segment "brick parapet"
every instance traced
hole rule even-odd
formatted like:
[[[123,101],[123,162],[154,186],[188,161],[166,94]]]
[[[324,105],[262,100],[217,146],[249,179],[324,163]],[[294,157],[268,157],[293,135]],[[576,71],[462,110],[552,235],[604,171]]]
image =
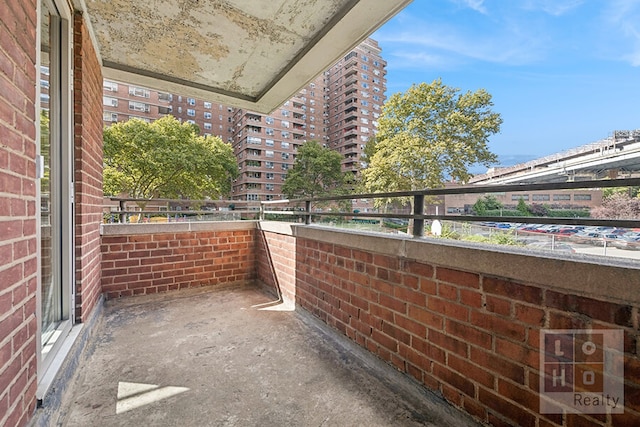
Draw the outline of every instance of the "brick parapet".
[[[221,223],[140,225],[113,226],[105,225],[103,229],[101,250],[102,254],[102,292],[109,298],[156,293],[195,287],[253,283],[255,276],[255,224],[251,222]]]
[[[494,425],[631,425],[640,423],[639,295],[636,291],[640,285],[638,267],[603,265],[581,260],[563,260],[502,252],[485,246],[459,246],[438,242],[351,233],[318,227],[293,227],[289,234],[267,229],[257,241],[262,247],[258,267],[258,280],[270,285],[268,277],[282,277],[275,262],[267,263],[265,253],[275,260],[295,256],[295,279],[279,280],[295,290],[296,303],[378,356],[484,422]],[[601,415],[569,414],[539,414],[539,338],[543,329],[620,329],[624,332],[625,396],[625,413]],[[515,265],[500,270],[518,277],[495,274],[495,267],[516,261]],[[579,272],[580,277],[566,277],[567,272]],[[583,283],[583,291],[574,289],[579,282]]]
[[[76,11],[74,15],[74,84],[73,88],[74,106],[74,175],[76,209],[75,210],[75,241],[76,319],[81,322],[86,320],[100,297],[101,291],[101,271],[100,225],[102,221],[103,198],[102,183],[103,144],[102,137],[102,76],[101,67],[82,14]]]

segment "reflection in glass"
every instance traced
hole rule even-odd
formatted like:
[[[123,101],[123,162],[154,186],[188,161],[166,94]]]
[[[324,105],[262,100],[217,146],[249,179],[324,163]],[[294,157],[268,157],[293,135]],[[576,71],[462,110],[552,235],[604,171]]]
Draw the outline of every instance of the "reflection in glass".
[[[59,256],[60,228],[60,209],[56,207],[56,202],[59,196],[59,182],[56,171],[56,159],[57,155],[55,132],[56,127],[52,125],[51,119],[52,113],[57,107],[50,91],[57,86],[55,80],[57,74],[52,60],[58,52],[52,39],[56,32],[52,30],[52,17],[50,11],[44,1],[42,15],[40,86],[40,152],[44,165],[44,174],[40,181],[41,249],[41,339],[43,358],[55,342],[56,334],[56,329],[62,319],[62,299],[60,270],[58,261]]]

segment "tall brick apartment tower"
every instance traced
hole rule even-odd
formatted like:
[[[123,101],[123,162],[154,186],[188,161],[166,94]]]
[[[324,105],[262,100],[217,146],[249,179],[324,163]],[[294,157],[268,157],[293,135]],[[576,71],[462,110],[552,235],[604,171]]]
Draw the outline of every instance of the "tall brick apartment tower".
[[[324,73],[324,129],[326,145],[344,155],[343,166],[345,170],[356,172],[365,165],[362,158],[364,146],[377,130],[377,122],[381,108],[385,100],[386,82],[386,63],[381,56],[381,50],[376,41],[369,38],[362,43]]]
[[[279,108],[266,115],[176,94],[164,93],[122,83],[105,80],[103,88],[104,125],[128,120],[133,117],[151,121],[170,114],[182,121],[187,121],[198,125],[203,136],[215,135],[232,144],[241,174],[232,187],[232,199],[253,201],[284,199],[281,188],[288,171],[293,165],[298,147],[308,140],[315,140],[343,155],[343,169],[355,173],[365,165],[362,153],[369,138],[375,134],[381,107],[385,100],[386,78],[386,65],[377,42],[369,38],[319,76]]]
[[[381,50],[375,40],[367,39],[303,89],[295,96],[269,115],[263,115],[243,110],[236,111],[233,118],[234,130],[233,144],[241,174],[233,187],[233,198],[239,200],[275,200],[284,198],[280,187],[286,178],[287,170],[292,167],[298,147],[308,140],[317,140],[327,147],[335,150],[343,155],[343,169],[357,173],[365,164],[362,154],[368,139],[375,134],[380,110],[385,100],[386,78],[386,63],[381,56]]]

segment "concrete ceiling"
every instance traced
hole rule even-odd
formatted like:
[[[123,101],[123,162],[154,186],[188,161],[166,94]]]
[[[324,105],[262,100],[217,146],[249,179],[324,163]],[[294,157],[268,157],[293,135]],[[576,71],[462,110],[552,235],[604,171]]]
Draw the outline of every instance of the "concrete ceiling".
[[[168,92],[224,103],[265,113],[272,111],[408,4],[411,0],[84,0],[74,0],[80,3],[87,17],[102,61],[104,77]]]

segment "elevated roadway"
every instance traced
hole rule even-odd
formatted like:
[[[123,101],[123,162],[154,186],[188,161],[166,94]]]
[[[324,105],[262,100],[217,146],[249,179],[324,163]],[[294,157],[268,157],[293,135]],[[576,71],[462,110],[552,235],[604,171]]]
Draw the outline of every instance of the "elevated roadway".
[[[473,184],[500,184],[558,182],[577,181],[610,178],[640,177],[640,130],[633,131],[616,131],[611,137],[570,150],[509,167],[490,169],[487,173],[476,176],[469,181]]]

